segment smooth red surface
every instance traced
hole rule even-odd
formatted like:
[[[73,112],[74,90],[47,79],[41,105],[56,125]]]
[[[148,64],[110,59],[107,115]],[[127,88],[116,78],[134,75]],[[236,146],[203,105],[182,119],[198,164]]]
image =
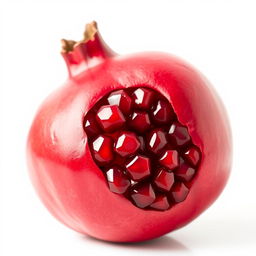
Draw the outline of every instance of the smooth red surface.
[[[212,204],[223,190],[230,172],[231,160],[231,135],[226,113],[219,98],[205,77],[187,63],[169,54],[155,52],[134,54],[126,56],[114,55],[100,40],[100,36],[96,33],[95,40],[78,45],[74,51],[63,55],[69,67],[70,79],[61,87],[47,98],[38,110],[29,133],[27,149],[28,163],[31,177],[34,185],[41,199],[52,214],[63,223],[76,231],[109,241],[127,242],[151,239],[162,235],[185,225],[194,219]],[[114,89],[143,86],[157,90],[166,97],[171,104],[180,122],[187,126],[194,143],[202,153],[200,166],[186,200],[165,211],[142,210],[136,207],[123,197],[111,192],[102,172],[97,166],[92,158],[87,142],[88,138],[83,128],[83,118],[90,108],[104,95]],[[184,184],[171,189],[172,196],[178,201],[185,196],[187,190]],[[145,189],[139,198],[146,203],[156,200],[150,190]]]

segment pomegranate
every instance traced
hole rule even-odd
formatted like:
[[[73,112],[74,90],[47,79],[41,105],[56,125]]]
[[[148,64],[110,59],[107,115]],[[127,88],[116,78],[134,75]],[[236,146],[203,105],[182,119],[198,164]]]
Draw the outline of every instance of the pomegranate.
[[[68,67],[69,78],[63,86],[48,97],[38,110],[29,133],[27,148],[28,164],[32,181],[42,201],[53,215],[67,226],[77,231],[103,240],[121,242],[134,242],[155,238],[188,224],[212,204],[223,190],[229,175],[231,163],[231,139],[229,126],[223,105],[208,81],[197,71],[183,61],[169,54],[154,52],[141,53],[125,56],[116,55],[103,41],[99,33],[95,21],[87,25],[82,41],[63,40],[62,54]]]

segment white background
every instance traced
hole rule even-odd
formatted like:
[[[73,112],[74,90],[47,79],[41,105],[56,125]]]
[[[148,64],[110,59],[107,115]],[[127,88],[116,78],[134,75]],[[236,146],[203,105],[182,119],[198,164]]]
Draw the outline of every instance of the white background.
[[[244,0],[239,1],[231,0],[209,1],[205,0],[149,1],[95,1],[1,1],[0,68],[1,80],[0,155],[1,171],[0,181],[1,197],[0,208],[0,252],[1,256],[32,255],[42,256],[49,255],[145,255],[256,255],[256,128],[256,2]],[[137,51],[154,50],[170,52],[182,57],[191,63],[204,73],[214,85],[226,105],[232,126],[234,142],[234,157],[232,174],[226,189],[214,205],[190,225],[182,229],[155,240],[137,244],[114,244],[102,242],[76,233],[56,221],[47,211],[37,197],[30,183],[26,168],[25,153],[26,136],[34,114],[39,104],[51,91],[59,86],[67,77],[66,67],[60,55],[60,39],[64,37],[77,40],[81,38],[85,23],[95,19],[106,41],[115,51],[123,54]]]

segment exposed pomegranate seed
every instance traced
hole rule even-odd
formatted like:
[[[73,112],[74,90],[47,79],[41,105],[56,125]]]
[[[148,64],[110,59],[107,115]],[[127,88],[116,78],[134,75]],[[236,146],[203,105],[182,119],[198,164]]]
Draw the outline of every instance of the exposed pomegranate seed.
[[[159,171],[159,172],[154,181],[154,182],[158,188],[162,189],[166,191],[169,191],[174,183],[174,174],[171,172],[166,171],[164,168],[161,168]]]
[[[199,149],[195,147],[192,147],[186,151],[184,155],[187,160],[194,166],[196,166],[198,163],[200,159],[200,154]]]
[[[166,167],[171,170],[177,167],[178,167],[179,163],[178,152],[175,150],[169,150],[165,151],[162,155],[159,160],[160,164]]]
[[[145,112],[139,111],[135,111],[132,115],[130,121],[129,119],[129,123],[130,127],[131,127],[137,131],[137,132],[142,133],[149,129],[151,124],[150,122],[149,115]]]
[[[130,182],[128,178],[124,175],[123,171],[121,170],[117,167],[112,167],[106,171],[106,175],[110,190],[113,192],[120,194],[124,194],[130,185]]]
[[[107,105],[106,106],[102,106],[97,113],[96,118],[99,123],[106,132],[111,132],[120,128],[124,125],[125,121],[125,119],[122,113],[118,107],[119,106],[113,105],[114,106]]]
[[[84,120],[84,129],[87,135],[92,156],[97,164],[104,174],[110,190],[125,197],[138,207],[144,209],[163,211],[168,209],[173,205],[185,200],[189,192],[189,187],[193,186],[192,180],[194,179],[201,159],[201,151],[193,142],[189,134],[187,127],[179,123],[178,119],[171,105],[166,98],[159,93],[148,88],[127,88],[111,92],[96,103],[94,107],[89,111]]]
[[[135,106],[139,108],[148,110],[151,106],[154,96],[154,92],[152,90],[144,88],[138,88],[133,92],[132,97],[134,100]]]
[[[138,136],[138,138],[140,142],[140,149],[142,152],[145,151],[145,141],[143,137],[142,136]]]
[[[102,164],[110,162],[113,158],[113,154],[112,150],[113,148],[113,144],[112,139],[104,135],[100,135],[94,140],[92,144],[93,154],[94,158],[100,163]]]
[[[156,154],[159,153],[160,150],[164,148],[167,143],[166,134],[160,129],[157,129],[153,130],[149,133],[147,138],[148,140],[148,149],[152,152]]]
[[[168,133],[169,133],[169,137],[172,143],[174,143],[178,146],[182,146],[189,142],[190,140],[190,136],[186,127],[182,125],[177,122],[176,122],[171,125],[171,126]]]
[[[131,184],[131,185],[135,185],[138,184],[138,181],[130,180]]]
[[[114,150],[120,155],[124,157],[134,154],[138,149],[140,147],[140,143],[135,134],[131,132],[122,132],[118,138]]]
[[[162,194],[161,195],[157,195],[155,200],[150,206],[151,208],[159,210],[166,210],[170,208],[170,205],[168,201],[167,196],[166,196]]]
[[[117,105],[124,115],[125,114],[129,114],[131,109],[132,104],[132,100],[128,94],[123,90],[117,90],[119,91],[115,91],[110,94],[107,100],[110,105]]]
[[[100,133],[100,128],[98,126],[96,121],[95,120],[95,114],[93,113],[89,113],[87,116],[87,118],[84,123],[84,129],[88,137],[94,136]]]
[[[171,196],[174,202],[178,203],[184,201],[186,198],[189,192],[189,189],[181,182],[175,182],[175,183],[171,190]]]
[[[190,166],[183,161],[185,160],[180,160],[180,165],[177,170],[174,171],[175,175],[175,177],[176,177],[183,181],[187,182],[191,180],[195,174],[195,169]]]
[[[150,161],[148,157],[137,155],[132,160],[127,163],[126,168],[128,172],[131,176],[133,180],[138,181],[136,180],[140,180],[150,175]]]
[[[136,205],[140,208],[144,208],[150,205],[154,202],[155,198],[155,193],[151,185],[146,183],[140,186],[136,186],[131,192],[131,197]]]
[[[172,120],[174,119],[175,115],[173,111],[172,106],[165,100],[159,100],[153,110],[152,115],[151,115],[153,120],[157,123],[162,124],[167,124]]]

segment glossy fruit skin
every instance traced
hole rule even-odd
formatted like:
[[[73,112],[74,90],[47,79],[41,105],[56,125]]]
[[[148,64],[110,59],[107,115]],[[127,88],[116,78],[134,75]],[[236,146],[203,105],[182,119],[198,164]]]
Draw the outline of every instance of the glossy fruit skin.
[[[166,53],[150,52],[122,56],[107,54],[100,54],[105,51],[101,49],[96,57],[97,63],[89,64],[81,71],[75,74],[70,67],[71,75],[64,85],[54,92],[43,102],[36,115],[30,130],[27,145],[27,155],[30,174],[33,183],[42,201],[53,215],[66,225],[77,231],[103,240],[119,242],[136,242],[155,238],[186,225],[198,216],[214,202],[224,188],[230,172],[232,147],[231,142],[231,133],[225,110],[219,98],[212,87],[203,75],[188,64],[178,58]],[[195,145],[200,149],[202,154],[201,163],[188,196],[185,201],[163,212],[139,209],[132,204],[122,196],[111,192],[108,187],[104,176],[93,160],[87,143],[87,136],[83,128],[83,117],[100,98],[114,90],[131,87],[142,87],[155,89],[164,95],[171,103],[180,122],[187,127]]]

